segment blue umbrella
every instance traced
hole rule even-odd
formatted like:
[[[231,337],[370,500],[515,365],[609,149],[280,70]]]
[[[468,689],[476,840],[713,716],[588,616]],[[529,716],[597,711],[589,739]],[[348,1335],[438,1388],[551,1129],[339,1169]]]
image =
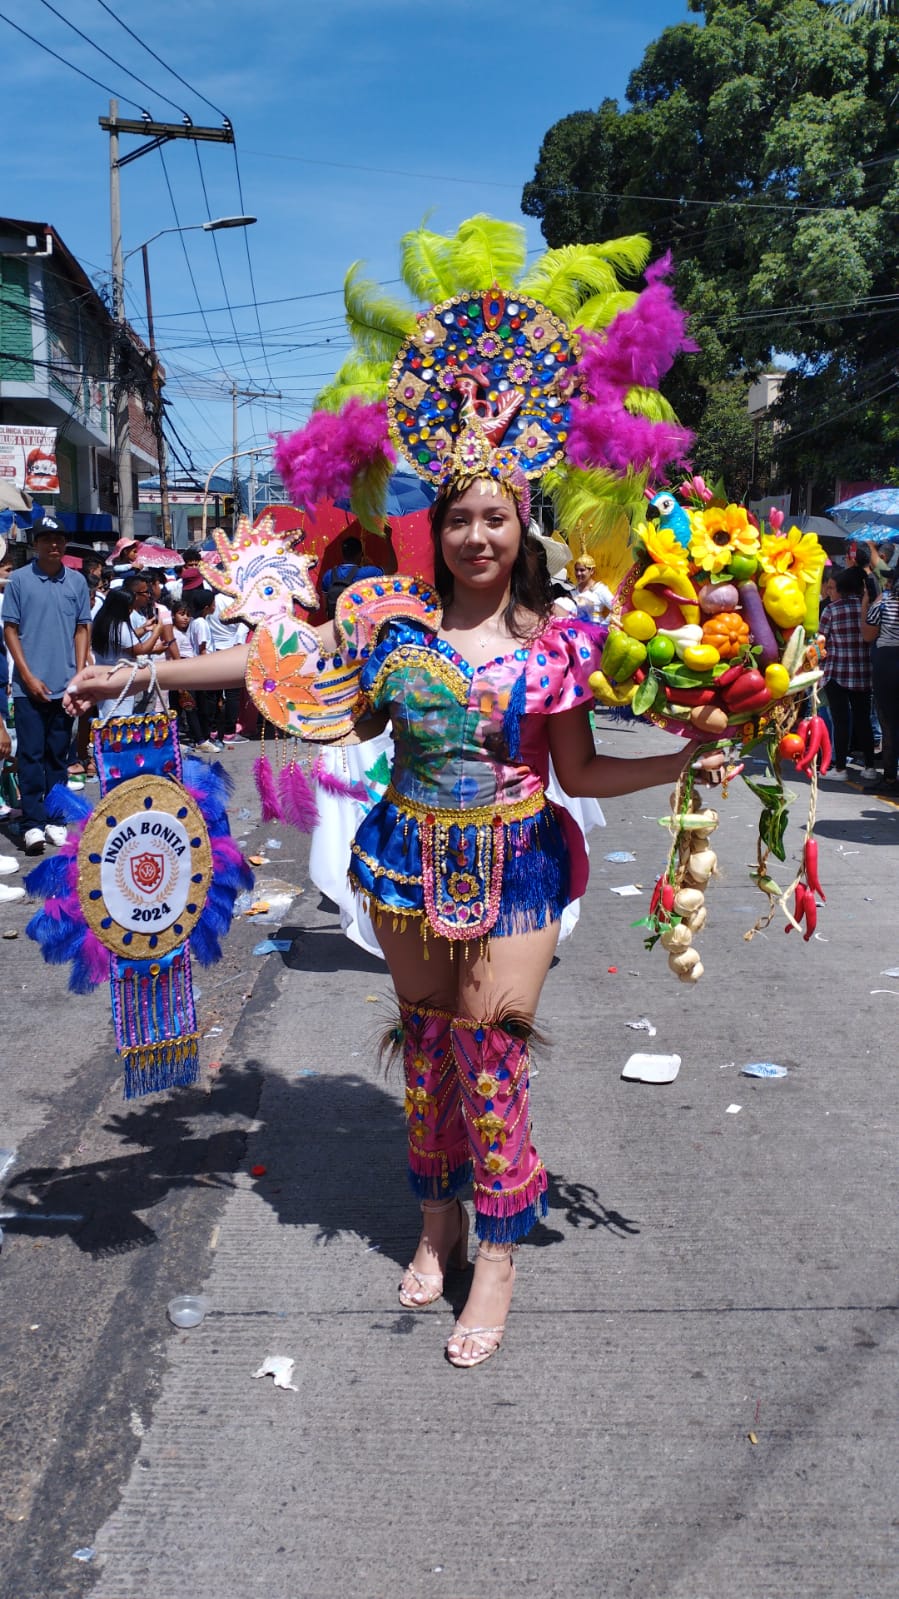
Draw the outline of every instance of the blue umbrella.
[[[828,509],[828,515],[832,516],[847,529],[851,536],[876,542],[899,537],[899,488],[884,487],[851,498]]]
[[[386,501],[386,515],[393,517],[399,517],[413,512],[427,509],[433,503],[437,492],[414,473],[402,470],[395,470],[389,480]],[[334,502],[343,510],[350,510],[349,499],[339,499]]]

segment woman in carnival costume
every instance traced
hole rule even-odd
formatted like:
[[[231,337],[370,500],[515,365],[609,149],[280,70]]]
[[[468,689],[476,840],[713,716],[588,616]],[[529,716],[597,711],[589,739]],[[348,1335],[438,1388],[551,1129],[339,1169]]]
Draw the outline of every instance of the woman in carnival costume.
[[[316,630],[288,618],[260,626],[251,646],[157,667],[163,688],[247,685],[268,716],[291,732],[320,741],[355,724],[364,738],[390,721],[395,753],[389,788],[363,818],[352,847],[350,882],[366,901],[396,989],[406,1085],[410,1181],[423,1210],[420,1241],[398,1291],[404,1308],[421,1310],[441,1297],[446,1268],[466,1262],[469,1220],[460,1193],[472,1181],[478,1246],[469,1296],[445,1349],[459,1368],[481,1364],[500,1347],[513,1289],[513,1250],[546,1211],[547,1173],[533,1141],[529,1103],[529,1038],[566,906],[584,890],[587,864],[581,833],[546,797],[550,755],[565,792],[595,800],[674,782],[699,751],[693,742],[664,756],[619,760],[594,753],[588,680],[599,664],[605,629],[554,614],[544,570],[527,538],[532,483],[552,472],[556,488],[620,486],[633,469],[682,457],[689,437],[642,402],[684,343],[684,323],[657,268],[640,296],[622,291],[615,267],[645,267],[649,247],[640,239],[548,252],[524,280],[524,230],[474,217],[450,240],[421,230],[403,239],[404,276],[418,294],[439,302],[417,315],[347,278],[348,321],[358,347],[305,429],[276,448],[276,464],[299,504],[349,489],[355,514],[374,526],[397,446],[438,492],[432,511],[436,594],[410,579],[365,580],[342,595],[334,623]],[[115,676],[93,667],[77,678],[70,699],[79,710],[115,691]],[[716,782],[722,757],[711,756],[704,776]],[[646,479],[632,475],[635,511]]]

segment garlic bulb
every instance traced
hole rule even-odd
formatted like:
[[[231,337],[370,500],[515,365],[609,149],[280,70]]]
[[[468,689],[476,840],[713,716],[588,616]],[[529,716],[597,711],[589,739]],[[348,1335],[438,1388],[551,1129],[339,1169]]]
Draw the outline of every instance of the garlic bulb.
[[[702,965],[699,953],[695,948],[690,947],[679,951],[675,951],[669,954],[668,961],[669,967],[681,978],[685,980],[695,980],[692,974],[699,968],[699,973],[702,973]]]
[[[701,931],[705,924],[707,919],[707,907],[703,904],[692,914],[687,919],[685,924],[693,935]]]
[[[686,881],[689,885],[704,888],[717,867],[717,857],[714,851],[709,848],[704,848],[690,853],[687,863]]]
[[[674,903],[674,909],[678,915],[690,916],[699,910],[704,904],[704,895],[698,887],[683,886],[676,893]]]
[[[683,922],[667,928],[661,934],[660,941],[663,947],[667,950],[679,951],[688,948],[692,942],[692,933],[689,927]]]

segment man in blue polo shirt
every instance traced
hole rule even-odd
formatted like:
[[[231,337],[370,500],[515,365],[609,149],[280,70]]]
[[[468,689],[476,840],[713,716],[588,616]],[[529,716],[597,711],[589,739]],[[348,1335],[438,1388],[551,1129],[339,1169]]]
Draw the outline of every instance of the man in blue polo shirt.
[[[61,699],[72,676],[86,664],[90,632],[90,603],[88,587],[80,573],[63,566],[66,534],[49,512],[33,531],[36,559],[11,575],[3,595],[3,623],[5,642],[13,661],[12,692],[14,697],[17,740],[17,765],[26,855],[42,854],[46,842],[57,847],[66,841],[66,827],[47,824],[45,797],[56,783],[65,782],[72,726]]]

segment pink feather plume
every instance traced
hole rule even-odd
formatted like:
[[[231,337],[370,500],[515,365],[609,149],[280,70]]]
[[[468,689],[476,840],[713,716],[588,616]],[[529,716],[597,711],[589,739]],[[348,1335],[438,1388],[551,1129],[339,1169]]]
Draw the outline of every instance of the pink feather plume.
[[[320,757],[317,757],[311,769],[311,774],[316,784],[325,792],[341,798],[348,798],[365,804],[368,800],[368,791],[363,783],[348,783],[325,768]]]
[[[81,948],[81,958],[90,981],[94,985],[99,985],[110,979],[111,954],[89,927],[85,932]]]
[[[629,390],[634,386],[657,387],[680,351],[694,351],[699,347],[686,334],[687,315],[675,302],[671,287],[663,280],[671,270],[671,257],[668,253],[646,270],[647,287],[631,309],[618,314],[604,332],[581,331],[582,355],[577,370],[589,397],[573,402],[567,456],[577,467],[606,466],[620,472],[645,466],[658,475],[666,465],[684,463],[694,438],[689,430],[673,423],[653,421],[630,413],[623,404]]]
[[[275,466],[296,505],[306,508],[313,506],[323,498],[349,499],[357,476],[382,461],[393,464],[397,458],[389,438],[386,403],[367,404],[353,396],[339,413],[316,412],[302,430],[276,440],[273,453]]]
[[[303,832],[311,832],[318,821],[318,811],[314,794],[300,765],[292,760],[284,766],[278,775],[278,790],[283,818],[288,823]]]
[[[261,754],[253,763],[254,778],[262,806],[262,817],[264,821],[283,820],[281,808],[271,764],[267,756]]]

